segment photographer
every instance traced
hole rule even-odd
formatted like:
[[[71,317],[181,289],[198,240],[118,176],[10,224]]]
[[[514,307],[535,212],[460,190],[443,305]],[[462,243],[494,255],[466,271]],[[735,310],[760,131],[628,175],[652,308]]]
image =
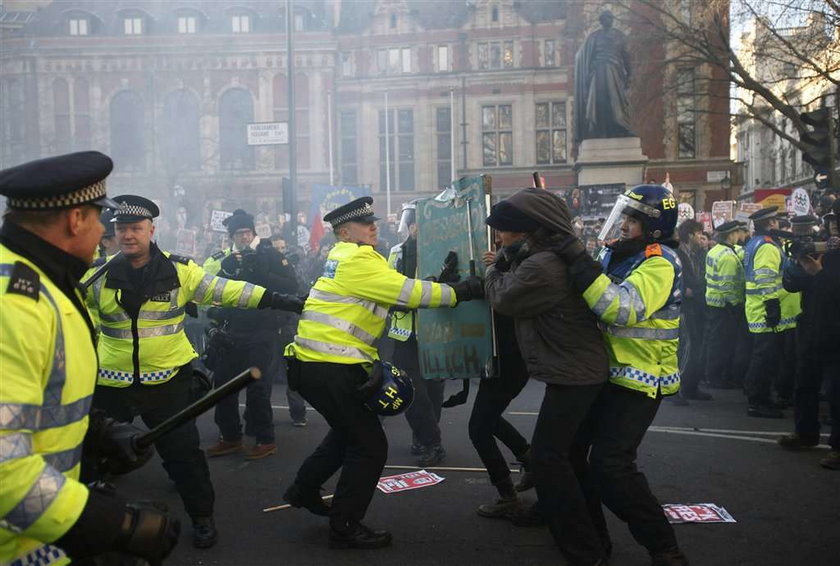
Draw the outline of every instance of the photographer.
[[[797,329],[797,366],[794,404],[795,418],[795,432],[778,438],[779,445],[787,449],[809,448],[818,445],[820,424],[818,417],[819,399],[822,382],[826,381],[831,420],[830,453],[819,462],[823,467],[840,471],[840,355],[836,347],[837,337],[840,333],[840,225],[840,201],[835,201],[831,213],[824,217],[826,237],[815,240],[809,234],[795,237],[789,253],[795,258],[785,269],[783,284],[791,292],[802,291],[802,311]],[[811,216],[793,218],[794,234],[809,231],[817,219]]]
[[[266,376],[276,365],[280,350],[280,321],[274,312],[246,312],[235,309],[212,309],[209,316],[221,325],[211,340],[210,346],[217,349],[218,357],[214,378],[217,388],[245,369],[256,365]],[[234,243],[232,252],[221,261],[220,276],[235,280],[240,280],[266,287],[270,291],[293,294],[298,288],[294,270],[286,258],[267,241],[262,241],[256,236],[253,216],[242,210],[238,210],[224,222]],[[276,452],[273,427],[273,417],[270,402],[272,379],[266,378],[251,384],[246,391],[245,434],[256,438],[256,445],[246,452],[246,458],[253,460],[263,458]],[[242,437],[237,396],[230,396],[216,407],[215,420],[222,436],[216,444],[207,449],[208,456],[220,456],[242,450]]]

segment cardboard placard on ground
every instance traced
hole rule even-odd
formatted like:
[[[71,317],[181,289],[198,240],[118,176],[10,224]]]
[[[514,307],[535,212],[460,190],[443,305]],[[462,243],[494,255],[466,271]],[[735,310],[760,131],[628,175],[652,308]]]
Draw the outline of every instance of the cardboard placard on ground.
[[[695,504],[663,504],[662,506],[669,523],[673,524],[686,523],[736,523],[735,519],[722,507],[712,503],[699,503]]]
[[[428,487],[435,485],[445,480],[445,478],[429,472],[425,470],[416,471],[397,475],[381,477],[376,487],[385,494],[389,494]]]

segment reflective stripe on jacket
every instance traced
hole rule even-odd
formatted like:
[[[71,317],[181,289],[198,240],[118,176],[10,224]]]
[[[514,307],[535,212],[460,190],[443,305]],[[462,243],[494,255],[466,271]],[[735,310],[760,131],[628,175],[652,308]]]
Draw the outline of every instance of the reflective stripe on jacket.
[[[415,331],[414,326],[414,311],[392,311],[389,316],[390,322],[387,337],[403,342],[407,341]],[[398,264],[401,260],[403,255],[403,244],[399,244],[391,249],[388,260],[388,263],[391,268],[397,270]]]
[[[99,320],[100,330],[98,349],[100,365],[98,383],[105,386],[127,387],[136,380],[145,385],[154,385],[167,382],[175,375],[180,367],[198,357],[184,332],[185,304],[193,300],[197,304],[246,308],[256,308],[265,291],[264,288],[242,281],[233,281],[209,274],[191,260],[186,263],[173,261],[180,286],[152,298],[142,304],[136,321],[132,319],[119,303],[120,290],[106,287],[107,275],[99,279],[88,291],[88,304]],[[133,356],[137,348],[137,367]],[[161,252],[168,259],[168,252]]]
[[[287,355],[293,353],[298,360],[309,362],[328,362],[346,364],[369,363],[379,358],[374,343],[383,333],[389,307],[397,305],[411,309],[456,306],[455,292],[448,285],[408,278],[389,267],[385,259],[371,246],[340,241],[331,251],[325,263],[324,273],[315,283],[308,296],[294,340],[287,348]]]
[[[89,411],[96,379],[97,358],[89,329],[84,317],[56,285],[32,262],[0,245],[0,388],[0,564],[69,564],[68,560],[62,551],[42,541],[54,541],[66,533],[78,519],[87,501],[89,489],[78,481],[82,443],[87,430]],[[40,276],[40,291],[37,298],[7,291],[16,262],[22,262]]]
[[[675,252],[668,247],[652,244],[635,256],[619,263],[610,262],[610,251],[606,248],[601,252],[606,274],[601,274],[582,295],[589,306],[599,318],[610,359],[610,381],[624,387],[642,392],[654,399],[660,391],[664,396],[679,392],[680,382],[677,358],[681,296],[681,265]]]
[[[749,331],[753,333],[779,332],[795,327],[797,318],[801,311],[799,293],[790,293],[782,287],[782,273],[785,259],[782,254],[781,246],[768,235],[756,235],[751,238],[745,249],[745,293],[746,297],[745,306],[746,317]],[[779,299],[782,318],[776,327],[767,326],[765,302],[772,299]]]
[[[705,301],[708,306],[722,308],[728,305],[741,305],[744,301],[745,276],[744,267],[734,248],[724,243],[718,243],[708,253],[706,257],[706,290]]]

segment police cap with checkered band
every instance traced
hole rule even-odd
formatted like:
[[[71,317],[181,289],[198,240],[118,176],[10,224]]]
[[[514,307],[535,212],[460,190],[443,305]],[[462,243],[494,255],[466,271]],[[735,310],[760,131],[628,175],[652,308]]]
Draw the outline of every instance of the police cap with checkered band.
[[[113,198],[121,205],[114,213],[114,217],[110,222],[121,223],[132,223],[147,219],[151,220],[159,216],[160,212],[159,207],[152,201],[144,197],[136,195],[121,195]]]
[[[94,205],[102,207],[117,208],[118,204],[106,196],[106,178],[113,170],[113,162],[108,156],[96,151],[85,151],[51,157],[29,162],[0,171],[0,193],[7,198],[7,205],[10,209],[26,211],[43,211],[64,209],[84,205]]]
[[[375,216],[372,206],[373,202],[373,197],[366,196],[361,197],[341,206],[326,214],[323,218],[324,221],[329,223],[335,228],[347,222],[351,222],[371,223],[380,219]]]

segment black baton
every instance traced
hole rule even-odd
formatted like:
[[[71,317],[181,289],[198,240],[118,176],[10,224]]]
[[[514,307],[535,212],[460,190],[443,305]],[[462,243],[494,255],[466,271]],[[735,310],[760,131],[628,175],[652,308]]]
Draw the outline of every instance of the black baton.
[[[114,256],[101,266],[87,279],[79,284],[83,292],[87,290],[93,283],[107,273],[113,262],[121,256],[121,252],[117,252]]]

